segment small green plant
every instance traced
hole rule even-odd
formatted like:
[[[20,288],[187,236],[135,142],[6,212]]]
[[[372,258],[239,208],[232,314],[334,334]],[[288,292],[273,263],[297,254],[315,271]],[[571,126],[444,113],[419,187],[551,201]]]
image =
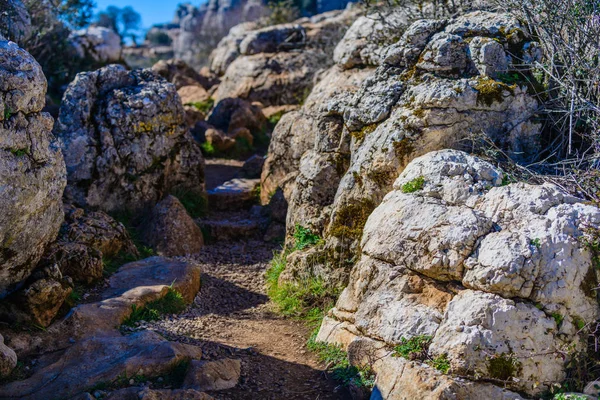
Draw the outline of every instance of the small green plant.
[[[16,156],[19,157],[29,154],[29,151],[26,149],[10,149],[11,153]]]
[[[584,320],[580,317],[576,316],[572,316],[573,324],[574,324],[578,330],[579,331],[583,330],[585,328],[586,324]]]
[[[298,224],[295,227],[294,236],[294,250],[301,250],[318,244],[322,242],[322,240],[319,235],[312,233],[312,231]]]
[[[542,248],[541,247],[541,240],[538,238],[533,238],[535,239],[531,239],[530,242],[531,245],[536,247],[538,249]]]
[[[422,190],[424,186],[425,180],[423,176],[420,176],[402,185],[401,189],[403,193],[413,193],[417,191]]]
[[[201,144],[201,149],[204,154],[208,156],[212,156],[217,154],[217,152],[215,148],[212,143],[206,142],[205,142]]]
[[[427,362],[431,366],[444,374],[448,373],[451,367],[450,362],[448,359],[446,354],[443,354]]]
[[[185,105],[187,106],[191,106],[195,108],[205,114],[209,112],[213,107],[215,102],[213,98],[210,98],[206,100],[201,102],[186,103]]]
[[[204,195],[196,193],[186,190],[176,190],[173,194],[181,203],[192,218],[198,218],[206,215],[208,207],[208,203],[207,199]]]
[[[427,352],[430,344],[432,340],[432,337],[428,335],[419,335],[413,337],[409,339],[401,338],[400,344],[394,347],[394,351],[393,355],[398,357],[402,357],[411,360],[416,360],[414,359],[424,360],[427,356]]]
[[[351,365],[348,360],[347,353],[338,346],[316,341],[317,330],[315,330],[307,342],[307,348],[316,354],[319,361],[329,366],[329,369],[335,379],[346,385],[353,385],[357,387],[363,387],[372,388],[374,385],[374,374],[369,366],[359,367]]]
[[[518,375],[522,368],[521,364],[513,353],[500,353],[487,358],[488,366],[488,372],[491,377],[502,381],[506,381]]]
[[[517,73],[496,73],[496,79],[506,84],[511,85],[519,83],[523,80],[521,76]]]
[[[568,393],[559,393],[554,396],[553,400],[586,400],[589,398],[585,395],[583,395]]]
[[[553,312],[552,314],[551,312],[551,317],[555,320],[557,327],[560,327],[564,319],[564,316],[557,312]]]
[[[281,118],[285,113],[285,111],[280,111],[272,115],[268,118],[269,124],[273,127],[275,127],[277,124],[281,119]]]
[[[6,107],[4,110],[4,120],[8,120],[12,115],[12,112],[10,108]]]
[[[161,315],[168,314],[175,314],[183,311],[186,307],[185,301],[180,293],[170,286],[165,296],[157,300],[148,303],[142,307],[137,307],[136,305],[132,305],[132,312],[130,315],[122,324],[128,326],[135,326],[135,323],[141,321],[152,321],[160,319]]]

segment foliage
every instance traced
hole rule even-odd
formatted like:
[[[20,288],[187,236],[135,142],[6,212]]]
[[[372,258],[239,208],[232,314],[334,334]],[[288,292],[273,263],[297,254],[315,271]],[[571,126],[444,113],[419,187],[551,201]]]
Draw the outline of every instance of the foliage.
[[[446,374],[449,372],[451,366],[446,354],[443,354],[435,358],[431,358],[428,353],[428,350],[432,340],[432,337],[428,335],[418,335],[407,339],[403,337],[398,345],[394,347],[392,355],[396,357],[402,357],[411,360],[421,360],[443,373]]]
[[[203,195],[192,191],[186,190],[176,190],[173,194],[181,203],[192,218],[198,218],[206,215],[208,208],[208,202],[207,198]]]
[[[96,25],[112,29],[115,32],[120,36],[122,41],[127,37],[130,37],[135,44],[135,31],[139,30],[141,25],[141,16],[130,6],[128,6],[121,8],[114,6],[110,6],[104,11],[98,13],[95,23]]]
[[[547,147],[544,155],[559,163],[549,162],[546,167],[551,173],[564,174],[563,168],[572,169],[574,164],[580,169],[597,169],[600,140],[600,88],[597,83],[600,79],[600,59],[597,55],[597,50],[600,44],[600,2],[595,0],[496,0],[493,3],[504,12],[508,11],[525,23],[541,47],[543,58],[542,63],[536,63],[532,76],[542,83],[544,91],[539,94],[538,99],[542,105],[541,112],[544,124]],[[522,61],[523,55],[511,53],[512,58]],[[569,161],[559,162],[566,157]]]
[[[321,243],[323,241],[319,235],[312,233],[312,231],[296,223],[294,234],[293,234],[295,250],[301,250]]]
[[[298,8],[293,0],[273,0],[268,3],[268,7],[270,11],[269,15],[263,22],[263,26],[268,26],[282,24],[292,22],[300,17],[300,9]]]
[[[428,335],[419,335],[411,338],[410,339],[402,338],[400,344],[394,347],[394,351],[393,355],[402,357],[411,360],[417,359],[422,360],[426,358],[428,349],[430,344],[432,340],[432,337]]]
[[[217,153],[217,151],[212,143],[206,142],[205,142],[201,144],[201,149],[204,155],[209,156],[215,156]]]
[[[403,193],[413,193],[415,192],[423,189],[425,181],[423,176],[420,176],[402,185],[401,189]]]
[[[35,29],[31,37],[21,44],[36,60],[41,66],[48,82],[48,95],[53,99],[55,103],[59,103],[65,86],[72,81],[77,73],[85,70],[89,70],[99,67],[91,60],[82,59],[77,56],[69,38],[72,29],[84,27],[90,22],[91,14],[94,5],[92,0],[69,0],[55,1],[23,0],[30,15],[32,25]]]
[[[187,103],[184,105],[194,107],[198,110],[205,114],[207,114],[213,107],[215,102],[213,98],[210,98],[204,101],[200,102],[198,102]]]
[[[162,31],[152,30],[151,30],[147,33],[146,38],[146,40],[150,42],[151,44],[159,46],[170,46],[172,42],[172,40],[170,36],[166,33]]]
[[[137,307],[136,305],[132,305],[132,312],[129,317],[124,320],[122,324],[129,326],[135,326],[135,323],[141,321],[152,321],[160,319],[161,315],[168,314],[175,314],[183,311],[186,307],[185,301],[180,293],[170,286],[165,296],[157,300],[148,303],[142,307]]]
[[[500,354],[495,354],[487,359],[487,367],[489,375],[493,378],[498,380],[507,381],[513,377],[518,375],[522,367],[521,364],[513,353],[502,353]]]
[[[443,354],[433,359],[428,361],[428,364],[431,365],[431,366],[444,374],[448,373],[451,367],[450,362],[445,354]]]
[[[533,238],[535,239],[531,239],[530,242],[531,245],[534,246],[539,249],[541,246],[541,240],[538,238]]]
[[[374,385],[374,374],[368,366],[363,367],[351,366],[348,360],[347,353],[338,346],[316,341],[317,330],[315,330],[307,342],[307,348],[316,354],[318,359],[323,363],[328,366],[334,378],[345,385],[353,385],[357,387],[363,387],[372,388]]]

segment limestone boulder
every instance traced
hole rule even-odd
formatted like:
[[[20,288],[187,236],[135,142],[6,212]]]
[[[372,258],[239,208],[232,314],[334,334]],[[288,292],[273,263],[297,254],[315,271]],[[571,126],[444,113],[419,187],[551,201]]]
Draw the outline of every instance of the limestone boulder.
[[[7,0],[2,2],[2,12],[0,15],[0,36],[4,36],[4,40],[9,40],[21,44],[30,37],[32,32],[31,19],[29,12],[21,0]]]
[[[0,156],[0,185],[3,189],[0,194],[0,203],[3,211],[0,216],[0,299],[19,287],[32,272],[48,244],[55,239],[63,219],[62,197],[66,182],[65,164],[57,140],[52,133],[52,117],[40,111],[44,108],[47,83],[41,67],[30,54],[12,42],[0,41]]]
[[[306,39],[306,31],[301,25],[295,24],[282,24],[255,30],[248,33],[239,45],[241,55],[249,55],[261,53],[275,53],[279,51],[283,51],[301,48],[305,45]]]
[[[185,376],[183,384],[183,388],[192,389],[199,391],[214,391],[230,389],[236,386],[240,378],[241,370],[241,359],[223,359],[214,361],[192,361]]]
[[[9,375],[17,365],[17,356],[13,350],[4,344],[4,339],[0,334],[0,376],[5,377]]]
[[[249,130],[251,134],[256,135],[263,133],[266,128],[266,119],[259,107],[244,100],[239,98],[224,98],[218,102],[208,117],[207,122],[211,125],[220,130],[229,134],[233,133],[240,128],[245,128]]]
[[[391,13],[375,13],[358,18],[348,30],[342,39],[337,45],[333,54],[334,61],[343,68],[347,69],[359,66],[374,66],[379,65],[386,45],[391,45],[400,39],[408,22],[407,16],[404,10],[399,10]]]
[[[271,105],[298,104],[302,102],[314,84],[313,79],[320,68],[327,67],[331,57],[318,50],[306,49],[305,51],[297,52],[261,53],[239,57],[229,65],[215,94],[215,99],[219,101],[226,98],[240,98],[250,101],[258,101],[266,106]]]
[[[597,281],[591,250],[585,244],[587,232],[600,226],[600,210],[563,192],[552,184],[534,185],[519,183],[503,185],[503,172],[489,163],[456,150],[444,150],[429,153],[412,161],[399,176],[390,192],[368,218],[361,239],[361,257],[350,273],[350,282],[321,328],[317,339],[343,345],[351,351],[355,340],[370,340],[380,348],[398,345],[402,340],[421,335],[432,337],[427,359],[447,359],[451,373],[477,380],[481,378],[505,383],[508,388],[534,395],[565,378],[565,346],[584,346],[584,341],[578,333],[584,323],[597,320],[600,310],[593,289]],[[398,385],[415,385],[407,381]],[[386,379],[397,379],[386,373]]]
[[[290,203],[288,218],[288,244],[295,225],[305,226],[326,239],[325,243],[316,253],[295,255],[284,276],[306,275],[303,266],[312,265],[311,270],[321,271],[320,278],[329,279],[336,275],[344,285],[352,265],[358,260],[360,241],[367,218],[393,188],[394,181],[410,161],[430,151],[447,148],[464,148],[466,142],[473,139],[493,142],[517,162],[524,162],[537,156],[540,146],[540,126],[534,121],[538,103],[525,81],[509,85],[488,75],[518,70],[531,72],[532,67],[514,63],[508,54],[524,54],[531,45],[531,38],[525,28],[515,19],[505,14],[477,12],[446,21],[420,20],[405,29],[395,31],[400,38],[397,42],[378,51],[372,62],[380,65],[360,82],[358,88],[321,102],[320,107],[326,110],[328,118],[334,118],[339,128],[329,131],[323,128],[312,128],[305,145],[292,151],[301,153],[285,172],[292,183],[285,182],[282,174],[277,179],[283,187],[294,188],[296,193],[288,196]],[[276,147],[282,140],[277,137],[278,125],[273,136],[273,156],[268,157],[262,174],[273,173],[269,159],[277,156]],[[480,231],[489,229],[485,225],[468,225],[472,232],[460,232],[476,241]],[[345,37],[350,37],[354,28],[358,31],[362,22],[358,19]],[[431,209],[443,219],[448,217],[445,209]],[[451,257],[459,257],[461,249],[452,249]],[[468,29],[471,16],[474,22],[472,30]],[[344,67],[342,59],[338,58],[338,68]],[[282,152],[289,158],[292,150]],[[283,117],[279,124],[283,129],[285,125]],[[336,49],[342,49],[343,40]]]
[[[122,52],[121,39],[118,34],[111,29],[105,27],[95,26],[91,26],[86,29],[75,31],[69,36],[69,38],[78,57],[91,60],[96,63],[106,64],[119,62],[122,59],[121,54]]]
[[[213,79],[210,79],[192,68],[184,61],[180,59],[171,59],[169,60],[162,60],[156,63],[152,68],[153,71],[175,85],[178,90],[186,86],[200,86],[206,90],[210,88],[214,85]]]
[[[232,27],[227,36],[221,39],[217,46],[210,54],[210,70],[220,76],[224,74],[228,67],[240,54],[239,45],[246,36],[247,33],[258,28],[257,24],[253,22],[246,22]]]
[[[158,255],[167,256],[181,256],[198,253],[203,246],[204,242],[201,230],[187,212],[185,208],[177,198],[171,195],[157,203],[152,211],[148,221],[142,230],[144,233],[144,241],[156,251]]]
[[[204,162],[200,149],[186,128],[183,106],[174,86],[149,70],[128,71],[120,66],[112,65],[93,72],[80,73],[69,86],[64,96],[55,132],[61,140],[67,166],[68,184],[65,195],[68,200],[80,206],[93,207],[106,211],[128,210],[135,212],[155,203],[166,194],[174,190],[186,190],[201,194],[204,190]]]

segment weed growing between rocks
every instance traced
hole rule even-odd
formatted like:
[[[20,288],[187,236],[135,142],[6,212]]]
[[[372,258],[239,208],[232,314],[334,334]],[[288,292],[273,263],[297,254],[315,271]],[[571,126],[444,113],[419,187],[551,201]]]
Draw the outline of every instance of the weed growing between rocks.
[[[137,307],[136,305],[132,305],[132,312],[129,317],[123,321],[122,325],[132,327],[136,326],[136,323],[142,321],[152,321],[159,320],[163,314],[176,314],[182,312],[186,307],[185,301],[180,293],[171,287],[170,286],[165,296],[157,300],[148,303],[142,307]]]
[[[316,329],[307,342],[307,348],[316,354],[319,360],[327,366],[326,368],[331,372],[333,378],[348,386],[353,386],[359,388],[366,388],[370,390],[374,387],[375,375],[369,366],[361,367],[354,366],[349,363],[347,353],[338,346],[316,341],[317,331]]]
[[[415,192],[423,189],[425,181],[423,176],[420,176],[402,185],[401,189],[403,193],[413,193]]]
[[[428,353],[428,350],[432,340],[432,336],[426,335],[418,335],[409,339],[401,338],[400,344],[394,347],[392,355],[396,357],[402,357],[410,361],[418,360],[423,361],[444,374],[447,374],[450,370],[450,362],[445,354],[443,354],[435,358],[431,358]]]
[[[105,275],[109,276],[116,272],[121,266],[127,263],[151,257],[156,255],[153,249],[143,244],[140,237],[137,227],[134,223],[132,214],[129,212],[119,212],[112,215],[114,219],[122,224],[127,230],[135,246],[138,251],[138,255],[123,251],[113,257],[103,257],[103,262],[104,266],[103,271]]]
[[[183,190],[176,190],[173,194],[181,203],[192,218],[199,218],[205,216],[207,212],[208,208],[208,202],[207,198],[203,195]]]
[[[186,103],[185,105],[187,106],[191,106],[203,113],[206,114],[213,108],[215,102],[213,98],[210,98],[206,100],[201,102]]]
[[[297,224],[295,228],[294,236],[294,250],[301,250],[312,246],[317,245],[323,242],[323,240],[320,236],[315,234],[310,230]]]

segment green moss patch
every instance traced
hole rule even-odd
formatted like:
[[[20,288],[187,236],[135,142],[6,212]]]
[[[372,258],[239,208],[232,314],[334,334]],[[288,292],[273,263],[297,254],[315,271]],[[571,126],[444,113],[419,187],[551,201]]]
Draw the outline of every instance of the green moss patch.
[[[510,379],[519,375],[522,369],[522,365],[521,364],[512,353],[502,353],[489,357],[487,360],[487,368],[489,376],[492,378],[503,381],[507,381]]]
[[[401,190],[402,192],[407,194],[409,193],[413,193],[423,189],[425,181],[424,176],[420,176],[402,185]]]
[[[364,226],[369,216],[375,208],[375,205],[371,199],[360,199],[344,206],[339,210],[330,228],[330,234],[335,237],[359,240],[362,236]]]
[[[497,81],[487,76],[479,78],[474,88],[478,92],[477,103],[483,103],[489,107],[495,102],[501,103],[504,99],[504,92],[507,91],[511,94],[514,94],[515,85],[509,85],[505,83]]]

